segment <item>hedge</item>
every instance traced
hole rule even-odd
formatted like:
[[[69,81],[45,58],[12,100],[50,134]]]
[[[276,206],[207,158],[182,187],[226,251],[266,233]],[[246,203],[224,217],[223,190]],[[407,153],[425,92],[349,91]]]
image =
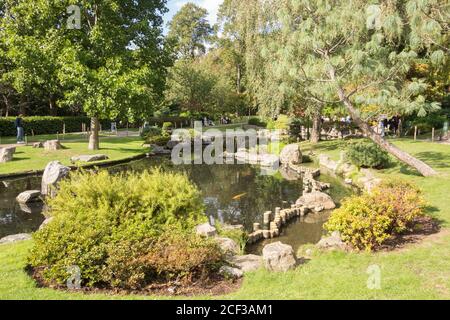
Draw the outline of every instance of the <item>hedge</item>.
[[[65,123],[65,133],[81,132],[83,122],[88,128],[90,125],[90,118],[85,116],[71,117],[61,117],[39,116],[35,116],[31,117],[23,117],[23,124],[26,135],[33,135],[50,134],[63,133],[63,128]],[[14,124],[16,117],[2,117],[0,120],[0,136],[16,136],[16,129]],[[101,120],[102,128],[110,128],[111,121],[107,120]]]

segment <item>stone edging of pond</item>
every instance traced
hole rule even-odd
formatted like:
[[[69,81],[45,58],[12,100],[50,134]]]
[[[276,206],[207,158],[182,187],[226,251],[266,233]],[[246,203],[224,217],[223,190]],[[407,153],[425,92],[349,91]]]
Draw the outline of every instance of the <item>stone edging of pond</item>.
[[[325,207],[317,204],[311,205],[301,203],[300,198],[296,204],[291,205],[291,208],[282,209],[278,206],[275,210],[275,214],[271,211],[266,211],[263,216],[263,225],[257,222],[253,224],[253,232],[248,235],[248,244],[253,244],[264,239],[277,238],[280,234],[280,230],[294,218],[305,216],[309,211],[320,212],[326,209]],[[322,196],[329,196],[321,192],[330,188],[330,184],[321,182],[315,179],[320,175],[320,169],[313,169],[304,167],[300,165],[290,163],[285,165],[284,164],[284,169],[291,170],[299,174],[303,180],[303,195],[313,193],[319,197]]]

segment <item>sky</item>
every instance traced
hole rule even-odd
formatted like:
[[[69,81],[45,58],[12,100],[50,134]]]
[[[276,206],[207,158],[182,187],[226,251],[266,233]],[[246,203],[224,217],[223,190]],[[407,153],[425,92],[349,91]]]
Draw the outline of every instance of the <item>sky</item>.
[[[208,18],[211,24],[216,23],[216,18],[219,6],[224,0],[168,0],[167,7],[168,5],[169,12],[164,16],[165,24],[167,24],[182,6],[187,3],[190,2],[194,3],[208,10],[209,16]]]

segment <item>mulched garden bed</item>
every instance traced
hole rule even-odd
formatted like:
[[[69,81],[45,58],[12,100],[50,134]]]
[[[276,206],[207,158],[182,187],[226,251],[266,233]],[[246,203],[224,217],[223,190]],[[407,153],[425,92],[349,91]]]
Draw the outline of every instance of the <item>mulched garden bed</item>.
[[[242,284],[242,279],[229,279],[219,275],[207,279],[189,283],[178,283],[174,282],[164,283],[155,283],[150,285],[145,288],[138,290],[129,290],[113,288],[108,288],[96,287],[92,288],[84,287],[78,290],[71,290],[64,286],[47,282],[42,276],[41,270],[27,266],[25,270],[36,282],[38,287],[45,288],[49,288],[72,293],[77,292],[81,292],[87,294],[123,295],[146,295],[169,296],[198,296],[203,295],[214,296],[225,295],[238,290]]]

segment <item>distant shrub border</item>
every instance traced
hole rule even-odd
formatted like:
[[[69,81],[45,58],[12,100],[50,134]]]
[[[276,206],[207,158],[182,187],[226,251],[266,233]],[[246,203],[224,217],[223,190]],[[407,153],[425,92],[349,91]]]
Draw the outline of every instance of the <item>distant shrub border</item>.
[[[69,117],[32,116],[34,117],[24,117],[23,122],[26,135],[35,135],[63,133],[63,129],[65,124],[65,133],[81,132],[83,122],[88,128],[90,125],[90,118],[85,116]],[[0,136],[16,136],[16,130],[14,124],[16,117],[2,117],[0,120]],[[104,129],[108,128],[109,130],[111,121],[107,120],[101,120],[100,123]]]

